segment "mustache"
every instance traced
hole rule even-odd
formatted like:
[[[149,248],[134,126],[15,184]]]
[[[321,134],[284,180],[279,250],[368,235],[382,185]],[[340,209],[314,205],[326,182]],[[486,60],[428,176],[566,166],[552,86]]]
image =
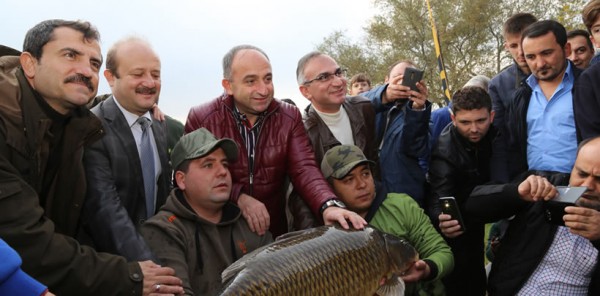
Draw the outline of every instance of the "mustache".
[[[84,83],[90,91],[94,92],[94,87],[92,83],[90,78],[85,76],[81,74],[76,74],[66,78],[64,81],[64,83]]]
[[[151,87],[153,88],[141,86],[135,89],[135,92],[141,94],[156,94],[157,92],[157,88],[155,87]]]

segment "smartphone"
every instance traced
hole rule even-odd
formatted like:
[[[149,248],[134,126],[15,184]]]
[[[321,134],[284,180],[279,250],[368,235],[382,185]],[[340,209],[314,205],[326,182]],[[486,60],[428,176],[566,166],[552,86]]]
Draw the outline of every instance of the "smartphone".
[[[453,219],[458,221],[461,227],[461,231],[465,232],[466,230],[465,224],[461,214],[457,203],[454,197],[440,197],[439,200],[441,206],[441,210],[443,214],[451,215],[452,219]]]
[[[415,68],[409,67],[405,69],[401,85],[408,86],[412,89],[410,90],[418,91],[417,86],[416,88],[416,83],[422,80],[424,72],[425,71],[417,69]]]
[[[564,210],[566,206],[574,206],[576,202],[587,189],[586,187],[577,187],[557,186],[558,196],[544,203],[545,217],[548,222],[557,225],[564,226],[564,222],[563,217],[566,214]]]
[[[588,187],[581,186],[577,187],[561,186],[556,186],[557,190],[559,194],[558,196],[551,200],[551,201],[564,203],[575,204],[577,200],[581,197],[582,194],[586,192],[587,188]]]

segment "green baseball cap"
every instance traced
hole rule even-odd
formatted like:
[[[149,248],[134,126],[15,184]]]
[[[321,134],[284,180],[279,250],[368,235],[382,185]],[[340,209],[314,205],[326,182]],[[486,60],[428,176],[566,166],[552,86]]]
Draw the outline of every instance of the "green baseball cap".
[[[174,147],[171,154],[172,167],[176,170],[183,161],[198,158],[205,156],[213,151],[217,148],[222,148],[228,160],[233,162],[237,160],[238,154],[238,148],[236,143],[232,140],[228,138],[224,138],[219,140],[205,128],[200,128],[181,137]]]
[[[321,169],[324,176],[326,178],[332,177],[338,179],[342,179],[353,169],[358,165],[365,163],[373,165],[376,164],[372,161],[368,160],[360,148],[353,145],[339,145],[341,146],[336,146],[328,150],[325,154],[321,164]]]

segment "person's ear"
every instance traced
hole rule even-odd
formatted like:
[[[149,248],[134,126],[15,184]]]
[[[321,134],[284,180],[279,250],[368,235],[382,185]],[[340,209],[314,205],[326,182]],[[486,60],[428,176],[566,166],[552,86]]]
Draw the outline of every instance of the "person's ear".
[[[222,79],[222,85],[228,95],[233,95],[233,93],[231,87],[231,82],[227,79]]]
[[[495,115],[495,111],[493,109],[490,113],[490,122],[493,123]]]
[[[110,87],[113,87],[116,79],[115,75],[109,70],[107,69],[105,69],[103,73],[105,78],[107,81]]]
[[[36,65],[38,62],[36,58],[32,56],[29,52],[23,52],[20,56],[20,63],[25,75],[28,79],[33,79],[35,75],[36,69]]]
[[[184,172],[180,171],[176,171],[175,174],[175,179],[177,187],[183,191],[184,189],[185,191],[185,179],[186,175]]]
[[[310,101],[312,100],[312,95],[308,89],[308,86],[304,85],[300,85],[299,88],[300,91],[303,96]]]

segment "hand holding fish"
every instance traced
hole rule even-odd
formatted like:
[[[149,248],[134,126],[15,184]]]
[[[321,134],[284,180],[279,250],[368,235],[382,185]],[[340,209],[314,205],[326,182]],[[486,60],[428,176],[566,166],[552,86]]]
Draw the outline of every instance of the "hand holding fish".
[[[352,211],[347,210],[339,207],[327,207],[323,212],[323,218],[325,225],[331,225],[337,222],[345,229],[349,229],[349,225],[347,220],[349,220],[355,229],[363,229],[367,224],[363,217]]]
[[[416,282],[420,280],[427,279],[429,276],[431,271],[429,266],[426,262],[422,260],[417,260],[411,267],[411,268],[402,274],[401,275],[401,279],[406,283],[412,282]]]
[[[244,193],[241,193],[238,201],[238,205],[242,212],[243,217],[244,217],[249,225],[251,231],[255,232],[259,235],[264,235],[270,226],[270,216],[264,204],[251,196]]]

